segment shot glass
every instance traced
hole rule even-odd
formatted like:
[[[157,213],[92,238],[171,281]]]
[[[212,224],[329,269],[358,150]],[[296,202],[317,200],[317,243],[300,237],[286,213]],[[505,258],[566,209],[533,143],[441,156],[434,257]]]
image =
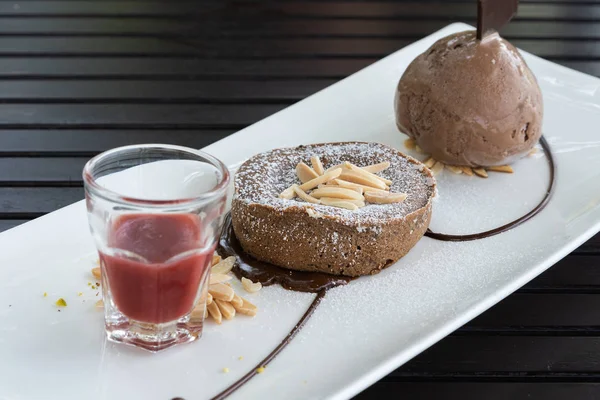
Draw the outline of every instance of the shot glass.
[[[201,151],[178,146],[149,144],[122,147],[110,150],[95,157],[86,164],[83,171],[88,219],[92,235],[98,250],[102,274],[101,282],[105,314],[105,329],[109,340],[136,346],[151,351],[158,351],[174,345],[194,341],[201,336],[206,307],[207,287],[212,258],[221,229],[226,205],[229,173],[225,165],[217,159]]]

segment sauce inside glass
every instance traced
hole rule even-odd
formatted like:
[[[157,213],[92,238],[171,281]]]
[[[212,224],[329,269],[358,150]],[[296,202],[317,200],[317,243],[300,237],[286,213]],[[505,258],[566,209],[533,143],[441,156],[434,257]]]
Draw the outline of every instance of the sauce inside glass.
[[[174,321],[191,311],[197,298],[200,282],[212,258],[213,248],[202,250],[204,241],[198,216],[193,214],[132,214],[119,217],[112,223],[108,237],[108,246],[111,250],[112,255],[100,253],[101,258],[115,304],[124,315],[133,320],[156,324]]]

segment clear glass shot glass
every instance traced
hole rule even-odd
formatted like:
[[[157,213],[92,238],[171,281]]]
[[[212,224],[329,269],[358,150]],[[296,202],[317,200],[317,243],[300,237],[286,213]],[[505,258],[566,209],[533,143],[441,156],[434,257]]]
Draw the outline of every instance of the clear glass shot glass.
[[[150,144],[123,147],[110,150],[95,157],[86,164],[83,171],[88,218],[91,232],[99,253],[102,275],[102,286],[105,314],[105,328],[109,340],[132,345],[152,351],[158,351],[177,344],[193,341],[201,336],[206,307],[205,303],[211,262],[222,225],[230,176],[227,167],[217,159],[201,151],[178,146]]]

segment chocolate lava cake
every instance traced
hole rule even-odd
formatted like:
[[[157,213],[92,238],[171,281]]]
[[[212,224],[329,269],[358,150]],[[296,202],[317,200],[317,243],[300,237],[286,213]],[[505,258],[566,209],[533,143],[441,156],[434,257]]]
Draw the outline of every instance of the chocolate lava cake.
[[[235,176],[235,190],[231,214],[234,231],[244,250],[253,257],[288,269],[323,272],[336,275],[357,276],[377,273],[405,255],[424,234],[430,222],[432,203],[436,190],[435,181],[430,171],[422,163],[390,147],[377,143],[343,142],[310,145],[278,149],[256,155],[242,165]],[[308,202],[300,198],[280,198],[281,194],[295,185],[303,185],[296,173],[298,163],[310,164],[316,155],[322,163],[316,170],[336,168],[346,161],[360,168],[389,161],[389,167],[377,173],[381,180],[388,182],[387,191],[406,194],[402,202],[387,204],[367,204],[354,210]]]

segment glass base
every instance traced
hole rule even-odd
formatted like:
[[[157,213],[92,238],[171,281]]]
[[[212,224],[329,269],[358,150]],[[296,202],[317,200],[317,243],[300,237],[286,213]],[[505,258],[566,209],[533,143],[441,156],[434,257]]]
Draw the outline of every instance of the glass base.
[[[191,324],[182,319],[170,323],[160,324],[153,324],[136,321],[128,320],[117,323],[105,323],[107,337],[110,341],[135,346],[153,352],[163,350],[178,344],[191,342],[201,337],[203,324]]]

